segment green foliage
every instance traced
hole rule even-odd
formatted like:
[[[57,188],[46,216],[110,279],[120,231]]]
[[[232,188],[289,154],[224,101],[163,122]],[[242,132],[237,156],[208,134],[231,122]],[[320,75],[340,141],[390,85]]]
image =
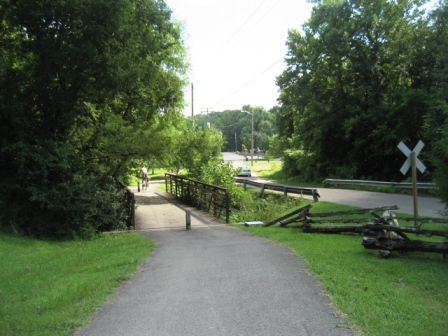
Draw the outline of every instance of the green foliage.
[[[247,190],[241,198],[237,208],[231,213],[231,223],[239,223],[249,221],[261,221],[266,223],[280,217],[282,214],[290,212],[293,208],[306,205],[309,201],[299,197],[286,197],[282,195],[273,193],[266,193],[264,198],[260,198],[257,192],[247,192]]]
[[[239,185],[235,183],[235,178],[238,173],[238,168],[234,168],[231,163],[228,162],[226,163],[221,159],[216,158],[211,160],[202,166],[202,170],[201,174],[198,179],[203,182],[214,185],[220,186],[228,189],[230,197],[231,205],[234,207],[238,206],[242,203],[242,199],[246,196],[245,195],[243,188]]]
[[[280,136],[292,152],[302,150],[305,154],[289,155],[292,160],[285,162],[285,168],[294,174],[298,173],[307,178],[320,179],[341,173],[352,176],[391,181],[402,178],[398,168],[402,160],[396,147],[400,141],[406,141],[411,146],[423,137],[423,115],[429,109],[427,72],[430,65],[419,51],[426,44],[429,32],[427,19],[420,10],[421,2],[412,0],[396,2],[384,0],[367,1],[359,0],[317,2],[309,21],[303,27],[303,34],[297,30],[290,31],[287,43],[289,51],[286,61],[289,67],[276,79],[280,89],[280,101],[282,105],[278,111],[277,122]],[[349,173],[346,167],[351,167]]]
[[[242,145],[249,149],[251,145],[252,133],[252,119],[251,114],[242,112],[243,111],[253,112],[254,128],[254,148],[265,149],[270,147],[269,137],[276,133],[275,115],[277,108],[273,107],[271,110],[267,111],[260,107],[253,107],[246,105],[240,110],[227,110],[220,112],[212,112],[195,116],[194,121],[196,127],[203,128],[209,126],[220,130],[224,138],[223,151],[231,152],[242,151]]]
[[[184,122],[179,130],[177,135],[174,140],[174,146],[172,147],[172,151],[167,157],[167,166],[173,169],[173,171],[178,172],[182,169],[187,169],[190,177],[193,178],[198,178],[202,173],[203,166],[212,160],[221,157],[221,150],[223,142],[222,134],[216,129],[207,127],[200,129],[193,129],[188,127],[187,123]]]
[[[51,0],[24,1],[1,0],[1,13],[0,104],[2,112],[0,116],[0,150],[2,158],[0,165],[0,184],[3,188],[0,204],[2,210],[0,227],[12,229],[40,236],[83,236],[112,228],[122,228],[123,217],[118,205],[123,198],[110,181],[126,178],[135,158],[158,161],[175,145],[171,140],[182,106],[185,69],[185,52],[180,35],[180,25],[171,21],[171,12],[162,1],[144,0],[137,3],[130,0],[106,1],[81,0],[77,1]]]
[[[448,136],[448,99],[446,93],[448,89],[448,7],[447,1],[440,1],[439,6],[432,15],[432,25],[433,33],[430,38],[429,46],[431,51],[431,56],[428,63],[433,70],[430,74],[431,84],[431,107],[425,117],[425,136],[430,140],[428,157],[434,165],[435,169],[434,177],[437,184],[440,196],[443,202],[448,203]]]

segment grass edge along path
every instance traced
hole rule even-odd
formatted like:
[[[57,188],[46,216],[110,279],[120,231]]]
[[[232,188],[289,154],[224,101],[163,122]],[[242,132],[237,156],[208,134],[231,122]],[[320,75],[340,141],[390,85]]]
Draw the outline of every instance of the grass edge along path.
[[[61,242],[44,241],[4,234],[0,234],[0,316],[0,335],[71,335],[89,322],[100,305],[110,298],[118,286],[135,274],[139,267],[155,249],[155,244],[148,239],[135,233],[127,234],[108,234],[94,240]]]
[[[312,274],[317,277],[337,309],[343,313],[353,325],[353,329],[358,335],[379,336],[399,335],[414,336],[440,336],[448,334],[448,321],[447,317],[448,303],[448,263],[442,259],[442,254],[412,252],[405,254],[398,254],[388,259],[379,258],[377,251],[367,250],[361,245],[362,235],[344,235],[304,233],[298,228],[264,227],[251,227],[237,226],[255,235],[269,239],[292,250],[306,262]],[[313,203],[313,212],[324,212],[336,209],[340,211],[354,208],[325,202]]]

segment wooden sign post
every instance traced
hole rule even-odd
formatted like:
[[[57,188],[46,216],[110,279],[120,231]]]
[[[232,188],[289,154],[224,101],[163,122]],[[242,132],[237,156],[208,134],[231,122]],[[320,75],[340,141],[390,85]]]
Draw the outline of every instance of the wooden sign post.
[[[413,195],[414,217],[414,226],[418,226],[418,207],[417,184],[417,170],[418,168],[422,174],[426,170],[426,166],[417,158],[418,155],[421,151],[425,144],[420,140],[414,148],[413,152],[401,141],[397,147],[404,153],[407,159],[400,170],[404,176],[411,167],[412,179]]]

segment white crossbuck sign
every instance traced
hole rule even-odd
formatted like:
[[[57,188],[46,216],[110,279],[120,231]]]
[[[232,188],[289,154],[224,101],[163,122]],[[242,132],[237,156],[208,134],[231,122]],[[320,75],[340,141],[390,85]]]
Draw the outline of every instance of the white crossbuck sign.
[[[420,140],[415,147],[413,151],[412,151],[402,142],[401,141],[397,147],[404,153],[407,158],[407,159],[403,165],[400,170],[401,171],[404,176],[412,165],[411,158],[411,153],[414,152],[415,154],[416,160],[416,167],[422,174],[426,170],[426,166],[417,158],[418,155],[421,151],[424,146],[424,143]]]

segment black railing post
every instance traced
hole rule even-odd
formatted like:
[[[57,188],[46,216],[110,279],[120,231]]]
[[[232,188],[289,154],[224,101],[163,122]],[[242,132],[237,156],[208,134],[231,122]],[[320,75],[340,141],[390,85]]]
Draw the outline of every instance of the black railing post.
[[[130,221],[131,225],[135,228],[135,198],[134,193],[130,192],[130,199],[131,197],[130,204],[131,208],[130,215],[131,216]]]
[[[165,187],[167,193],[168,191],[168,176],[169,176],[166,172],[165,175]]]

